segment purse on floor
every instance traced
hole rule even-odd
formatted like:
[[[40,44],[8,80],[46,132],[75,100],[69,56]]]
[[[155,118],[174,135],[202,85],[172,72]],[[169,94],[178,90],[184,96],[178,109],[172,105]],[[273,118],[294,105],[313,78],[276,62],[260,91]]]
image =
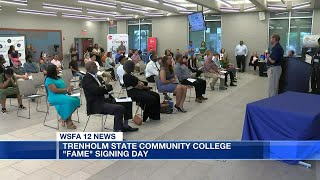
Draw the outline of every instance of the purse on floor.
[[[137,125],[141,125],[143,120],[141,117],[142,116],[136,115],[135,115],[133,119],[133,122]]]

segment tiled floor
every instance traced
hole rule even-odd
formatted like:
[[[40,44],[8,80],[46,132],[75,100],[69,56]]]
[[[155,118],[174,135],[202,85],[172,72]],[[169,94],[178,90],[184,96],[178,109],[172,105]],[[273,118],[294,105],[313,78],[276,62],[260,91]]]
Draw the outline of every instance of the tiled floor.
[[[7,180],[15,179],[28,180],[82,180],[86,179],[97,180],[121,179],[140,180],[146,179],[159,180],[181,179],[182,180],[210,179],[215,180],[263,180],[271,179],[288,180],[316,180],[316,173],[319,168],[314,161],[312,162],[313,168],[309,170],[299,166],[293,166],[274,161],[155,161],[36,161],[32,161],[0,161],[0,179]],[[217,140],[235,140],[240,139],[242,130],[245,108],[247,103],[264,98],[266,94],[266,79],[256,76],[248,74],[241,74],[241,78],[238,83],[238,87],[232,87],[225,91],[207,91],[206,97],[210,97],[208,101],[198,106],[193,99],[185,104],[188,113],[183,114],[161,115],[161,121],[155,121],[148,122],[140,126],[139,132],[133,133],[127,133],[124,135],[126,139],[134,140],[139,139],[147,140],[182,139],[194,140],[198,139]],[[16,108],[8,106],[8,110],[11,111],[8,115],[0,115],[0,139],[11,140],[54,140],[57,131],[43,126],[42,123],[44,114],[35,111],[35,103],[32,103],[31,114],[31,119],[16,118]],[[86,131],[100,131],[101,125],[99,118],[93,118],[89,123]],[[84,102],[79,111],[81,122],[76,131],[82,131],[84,127],[86,119]],[[56,125],[56,113],[52,108],[49,117],[50,121],[49,124]],[[113,124],[112,117],[108,116],[107,126],[111,128]],[[40,108],[45,109],[44,102],[42,101]],[[60,131],[72,131],[60,127]],[[120,88],[116,85],[115,92]]]

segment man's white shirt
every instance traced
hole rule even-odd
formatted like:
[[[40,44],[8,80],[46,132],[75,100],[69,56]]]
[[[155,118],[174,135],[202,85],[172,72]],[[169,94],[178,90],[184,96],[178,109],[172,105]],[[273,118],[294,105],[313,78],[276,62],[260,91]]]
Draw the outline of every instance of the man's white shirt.
[[[242,45],[242,47],[240,44],[236,46],[235,52],[235,56],[242,55],[243,55],[247,56],[248,52],[246,45]]]
[[[147,78],[153,75],[158,76],[159,74],[160,68],[160,64],[158,62],[150,61],[149,61],[146,66],[145,72],[146,78]]]

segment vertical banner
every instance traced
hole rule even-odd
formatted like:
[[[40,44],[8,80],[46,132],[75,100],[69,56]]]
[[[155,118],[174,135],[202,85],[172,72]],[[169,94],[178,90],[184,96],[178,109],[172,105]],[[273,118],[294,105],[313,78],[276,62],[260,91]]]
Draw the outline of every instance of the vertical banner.
[[[107,51],[112,53],[114,55],[116,54],[118,49],[119,49],[126,52],[127,55],[128,53],[128,34],[109,34],[107,37]]]
[[[149,53],[151,49],[155,51],[156,53],[157,47],[157,38],[153,37],[149,37],[148,40],[148,42],[147,49]]]
[[[9,62],[8,51],[11,45],[15,46],[15,50],[18,51],[20,57],[19,58],[22,63],[22,65],[25,61],[25,36],[0,36],[0,56],[2,56],[4,57],[6,61],[5,66],[9,66],[10,64]]]

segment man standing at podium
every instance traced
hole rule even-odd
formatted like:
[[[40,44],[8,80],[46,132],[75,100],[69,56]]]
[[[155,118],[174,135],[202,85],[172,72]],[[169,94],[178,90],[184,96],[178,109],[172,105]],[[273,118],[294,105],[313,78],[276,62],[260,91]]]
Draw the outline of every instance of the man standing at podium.
[[[319,46],[316,51],[315,55],[313,56],[312,65],[312,70],[311,81],[311,85],[312,93],[319,94],[320,94],[320,61],[320,39],[319,37],[318,42]]]
[[[282,47],[279,42],[280,40],[280,36],[277,34],[273,34],[270,41],[272,46],[270,54],[269,54],[267,59],[267,63],[268,71],[267,69],[268,79],[268,96],[270,97],[274,96],[278,94],[279,86],[279,82],[282,71],[281,65],[281,61],[283,57],[284,53],[284,51]]]

